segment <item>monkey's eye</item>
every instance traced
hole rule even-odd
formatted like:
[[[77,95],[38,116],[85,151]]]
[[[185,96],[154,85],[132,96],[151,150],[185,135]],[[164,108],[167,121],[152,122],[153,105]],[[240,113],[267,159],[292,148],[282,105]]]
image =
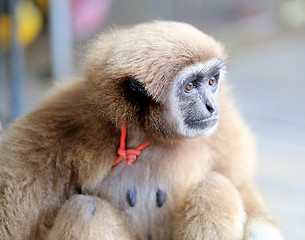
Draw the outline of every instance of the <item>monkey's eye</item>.
[[[210,78],[209,81],[209,85],[211,86],[215,86],[216,82],[216,78],[214,76]]]
[[[188,91],[191,91],[194,87],[194,83],[193,82],[189,82],[186,87],[187,92]]]

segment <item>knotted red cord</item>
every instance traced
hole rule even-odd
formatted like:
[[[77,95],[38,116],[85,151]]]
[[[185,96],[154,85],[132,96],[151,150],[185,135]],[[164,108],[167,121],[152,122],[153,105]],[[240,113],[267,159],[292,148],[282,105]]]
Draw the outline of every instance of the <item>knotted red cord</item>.
[[[126,149],[125,145],[126,137],[126,126],[125,122],[122,122],[121,125],[121,131],[120,146],[118,150],[118,155],[119,155],[115,162],[112,164],[112,168],[113,167],[125,159],[126,160],[126,164],[130,166],[134,163],[138,155],[139,156],[141,154],[141,150],[148,146],[150,143],[151,142],[146,142],[138,146],[137,148],[133,149]]]

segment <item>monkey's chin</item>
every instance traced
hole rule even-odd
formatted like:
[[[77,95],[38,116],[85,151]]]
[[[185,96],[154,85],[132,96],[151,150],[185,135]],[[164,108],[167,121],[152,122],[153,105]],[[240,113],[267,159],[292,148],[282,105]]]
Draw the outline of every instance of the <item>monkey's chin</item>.
[[[181,131],[182,135],[186,136],[187,137],[193,137],[201,135],[209,136],[210,135],[217,129],[218,123],[218,118],[213,118],[209,119],[199,120],[190,121],[186,121],[185,123],[185,127],[184,131]]]

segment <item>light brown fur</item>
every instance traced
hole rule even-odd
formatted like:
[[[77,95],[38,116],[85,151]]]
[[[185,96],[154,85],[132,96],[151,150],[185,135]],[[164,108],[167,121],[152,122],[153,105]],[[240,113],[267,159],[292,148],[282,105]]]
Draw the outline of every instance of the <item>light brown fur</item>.
[[[210,136],[200,136],[192,138],[185,138],[178,135],[165,110],[168,102],[168,92],[176,75],[187,66],[214,58],[225,60],[222,46],[211,38],[189,25],[171,22],[154,22],[99,35],[88,54],[88,63],[83,79],[63,84],[53,90],[37,109],[12,124],[0,146],[0,239],[155,239],[250,239],[253,230],[250,226],[252,221],[257,220],[274,225],[252,182],[254,167],[254,146],[252,136],[241,120],[224,84],[219,93],[220,116],[218,129]],[[134,77],[142,82],[155,102],[139,117],[139,109],[124,98],[123,84],[127,77]],[[121,120],[127,120],[127,147],[132,149],[148,139],[153,143],[143,151],[133,166],[129,167],[123,162],[113,168],[112,164],[116,158],[120,135]],[[136,205],[131,208],[126,199],[126,193],[130,187],[137,187]],[[166,193],[166,200],[162,208],[156,205],[156,193],[159,189]],[[77,195],[80,187],[85,196]]]

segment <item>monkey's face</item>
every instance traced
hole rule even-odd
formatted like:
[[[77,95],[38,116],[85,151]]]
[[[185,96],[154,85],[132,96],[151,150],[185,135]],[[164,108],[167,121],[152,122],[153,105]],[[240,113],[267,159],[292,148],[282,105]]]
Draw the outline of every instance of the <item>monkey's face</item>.
[[[198,63],[194,65],[187,67],[179,73],[175,80],[170,96],[170,109],[177,126],[178,134],[185,136],[190,137],[202,134],[208,135],[212,133],[217,127],[219,111],[217,99],[217,94],[219,85],[224,74],[225,68],[223,63],[217,59],[212,59],[202,63]]]

